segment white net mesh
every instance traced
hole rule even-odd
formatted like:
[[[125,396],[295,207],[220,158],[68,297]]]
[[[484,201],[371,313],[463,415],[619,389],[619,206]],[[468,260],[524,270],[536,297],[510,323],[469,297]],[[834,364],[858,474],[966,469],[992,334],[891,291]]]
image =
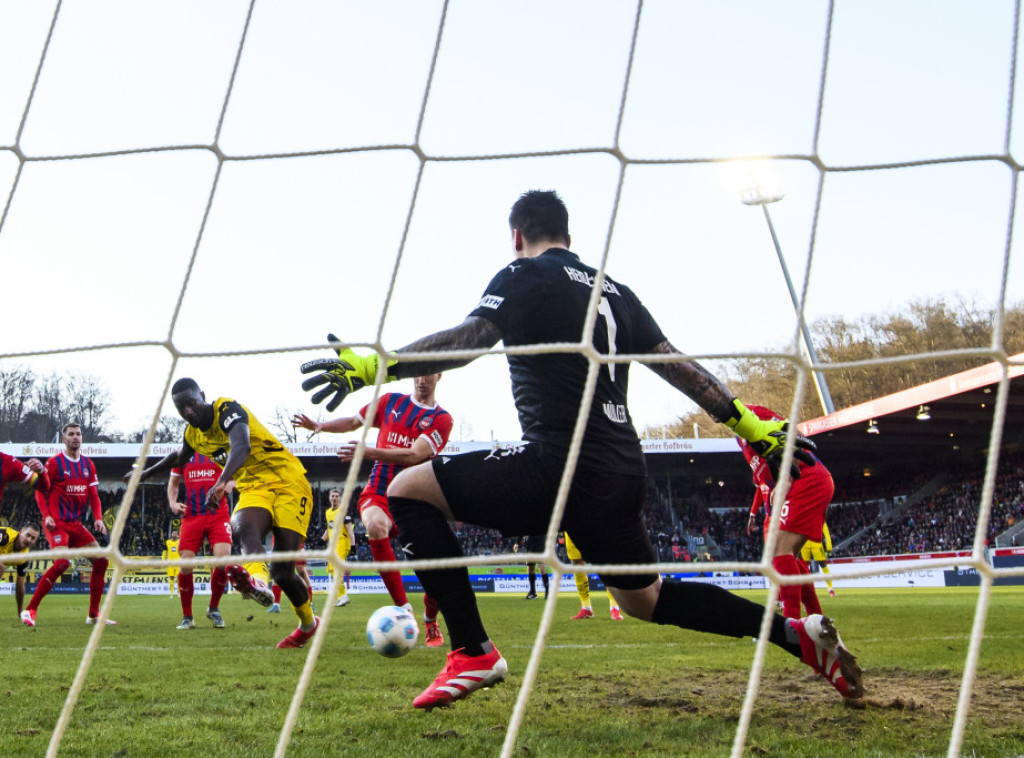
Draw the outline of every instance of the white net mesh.
[[[251,406],[297,384],[295,365],[327,329],[344,330],[344,339],[381,351],[460,320],[498,264],[490,249],[504,250],[504,213],[519,191],[556,186],[573,212],[574,247],[640,290],[661,323],[693,355],[710,359],[755,354],[775,340],[778,354],[799,366],[803,394],[811,366],[796,347],[798,328],[756,217],[716,189],[740,157],[742,176],[772,170],[787,191],[787,213],[777,215],[791,258],[804,316],[887,308],[913,297],[963,292],[995,307],[994,342],[969,353],[1010,365],[1003,344],[1004,304],[1021,276],[1011,266],[1019,166],[1013,156],[1018,5],[910,10],[877,3],[710,8],[683,3],[592,4],[408,2],[387,11],[340,3],[252,3],[141,6],[128,2],[0,5],[0,51],[11,74],[0,88],[0,182],[10,187],[0,220],[0,261],[48,269],[54,290],[48,301],[8,299],[11,312],[31,312],[38,329],[9,336],[0,359],[31,359],[37,367],[104,365],[115,397],[145,397],[132,417],[153,429],[174,377],[201,372],[209,385],[239,386],[241,377],[261,375],[245,401]],[[972,560],[982,582],[948,755],[959,755],[993,580],[1020,570],[994,570],[983,557],[997,458],[988,460]],[[481,398],[480,387],[506,383],[501,357],[487,357],[446,383],[446,405],[458,420],[486,405],[499,437],[514,438],[514,412]],[[511,756],[555,611],[547,604],[502,752]],[[55,756],[105,629],[93,631],[49,745]],[[679,412],[678,399],[636,377],[634,415],[658,420]],[[762,633],[731,752],[742,755],[768,641]],[[325,635],[317,636],[307,659],[275,752],[284,755]],[[755,321],[723,318],[723,301],[742,302],[739,280],[759,282]],[[999,388],[990,449],[999,450],[1009,389],[1005,377]],[[543,559],[559,575],[572,569],[555,556],[553,522]],[[780,578],[767,561],[720,565]],[[601,357],[585,344],[574,347],[591,361],[588,402]],[[112,588],[130,560],[111,546]],[[130,510],[123,507],[110,534],[116,547]],[[575,457],[571,458],[559,499],[560,513]],[[694,331],[705,313],[721,324]],[[338,563],[332,547],[310,555]],[[116,595],[111,590],[101,612],[106,619]],[[333,590],[323,620],[329,630]]]

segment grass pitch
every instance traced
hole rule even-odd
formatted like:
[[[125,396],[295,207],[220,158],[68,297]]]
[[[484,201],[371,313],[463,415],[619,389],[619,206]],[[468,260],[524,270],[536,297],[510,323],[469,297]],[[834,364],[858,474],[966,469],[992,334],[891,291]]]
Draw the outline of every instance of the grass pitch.
[[[228,627],[217,631],[204,617],[206,597],[196,596],[196,630],[179,631],[180,603],[166,597],[118,597],[112,616],[121,623],[105,631],[59,752],[68,756],[271,756],[308,651],[274,649],[296,623],[288,606],[279,616],[230,594],[220,607]],[[605,598],[596,595],[594,620],[569,621],[578,606],[576,596],[563,593],[515,751],[522,756],[723,756],[729,753],[754,651],[752,643],[627,620],[610,622]],[[832,689],[789,655],[770,648],[746,745],[748,756],[945,756],[978,593],[976,589],[840,590],[838,597],[821,599],[866,671],[867,707],[847,708]],[[411,700],[442,668],[446,650],[420,647],[398,661],[381,658],[366,646],[365,620],[387,597],[362,595],[335,611],[288,752],[289,756],[498,756],[541,617],[543,600],[525,602],[520,595],[481,595],[484,621],[510,665],[509,681],[448,708],[425,713],[411,709]],[[42,605],[35,631],[16,621],[11,600],[0,626],[4,665],[0,722],[0,753],[7,758],[44,755],[92,628],[84,624],[86,597],[50,595]],[[994,589],[962,754],[969,756],[1024,755],[1024,589]],[[422,598],[413,597],[419,616]],[[765,593],[746,593],[759,601]]]

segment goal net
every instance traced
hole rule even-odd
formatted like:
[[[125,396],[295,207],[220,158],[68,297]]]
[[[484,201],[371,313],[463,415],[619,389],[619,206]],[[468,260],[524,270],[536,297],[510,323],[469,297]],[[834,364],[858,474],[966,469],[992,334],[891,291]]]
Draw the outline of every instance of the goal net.
[[[495,271],[509,259],[507,208],[526,189],[556,189],[570,208],[574,252],[635,288],[673,343],[699,361],[721,362],[761,355],[784,359],[799,370],[793,412],[816,379],[845,367],[815,363],[801,347],[801,325],[830,314],[854,318],[921,298],[965,297],[995,309],[994,339],[971,349],[863,360],[864,366],[970,356],[1011,366],[1003,340],[1006,301],[1024,289],[1013,236],[1019,169],[1014,150],[1018,5],[913,7],[878,3],[735,4],[542,2],[488,3],[406,0],[382,4],[319,2],[104,2],[0,3],[0,258],[8,271],[1,362],[97,375],[108,383],[122,427],[155,430],[162,413],[173,413],[167,389],[181,375],[233,393],[263,418],[283,404],[317,414],[299,388],[298,364],[327,353],[323,335],[332,331],[357,348],[384,351],[462,321]],[[507,385],[507,368],[500,348],[445,378],[443,400],[464,439],[516,440],[519,432]],[[985,538],[998,459],[992,454],[986,469],[971,560],[981,584],[948,755],[960,753],[993,581],[1021,571],[994,569],[985,559]],[[648,371],[634,370],[631,409],[638,428],[680,416],[694,406]],[[501,752],[512,756],[554,615],[553,601],[546,608]],[[105,631],[100,624],[91,636],[49,745],[55,755]],[[731,752],[742,755],[768,643],[761,634]],[[285,754],[325,635],[314,639],[275,751]],[[131,509],[121,508],[106,552],[115,573],[101,613],[108,617],[121,571],[137,563],[116,548]],[[741,191],[754,189],[772,195],[770,239],[761,213],[741,203]],[[780,575],[766,559],[719,568],[759,572],[773,579],[768,608],[774,607]],[[989,449],[999,451],[1009,385],[1003,373]],[[559,575],[572,569],[556,556],[554,522],[541,557]],[[331,547],[307,555],[341,565]],[[601,358],[583,343],[573,348],[597,366]],[[794,301],[779,264],[785,253]],[[333,591],[322,623],[330,628]]]

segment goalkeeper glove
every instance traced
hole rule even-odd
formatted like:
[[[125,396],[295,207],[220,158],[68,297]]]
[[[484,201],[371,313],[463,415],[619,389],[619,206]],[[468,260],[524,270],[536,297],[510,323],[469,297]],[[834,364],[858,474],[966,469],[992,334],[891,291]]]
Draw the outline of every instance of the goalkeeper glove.
[[[786,440],[790,433],[788,420],[763,420],[743,405],[738,399],[733,399],[733,415],[724,422],[736,435],[746,440],[768,465],[773,478],[777,482]],[[797,460],[813,467],[817,462],[811,452],[816,449],[815,443],[803,436],[795,435],[795,445],[791,467],[791,479],[799,479],[800,473]]]
[[[350,392],[375,383],[380,361],[380,355],[376,353],[366,356],[360,356],[350,348],[341,348],[342,343],[334,334],[328,334],[327,338],[338,355],[337,359],[319,359],[302,364],[300,369],[303,374],[321,372],[301,382],[305,392],[326,385],[313,394],[311,399],[314,404],[318,404],[333,394],[326,406],[327,411],[333,411]],[[391,354],[387,359],[388,369],[398,362],[398,357]],[[389,370],[384,378],[385,382],[398,378]]]

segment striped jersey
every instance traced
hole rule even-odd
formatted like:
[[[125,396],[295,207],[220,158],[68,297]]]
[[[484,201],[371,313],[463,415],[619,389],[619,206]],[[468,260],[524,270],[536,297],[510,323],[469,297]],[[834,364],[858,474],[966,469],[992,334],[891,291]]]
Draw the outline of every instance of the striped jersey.
[[[416,402],[411,395],[398,393],[387,393],[380,398],[372,422],[366,418],[370,405],[362,407],[358,415],[364,422],[379,429],[376,447],[381,449],[396,448],[410,448],[418,438],[423,437],[428,441],[435,457],[447,443],[453,424],[451,415],[438,405],[426,406]],[[387,487],[403,466],[375,461],[363,492],[386,496]]]
[[[58,521],[67,522],[80,521],[91,510],[94,521],[102,518],[102,508],[98,494],[98,481],[95,466],[87,456],[81,454],[76,460],[70,458],[64,453],[60,453],[47,460],[45,465],[51,485],[48,495],[36,492],[37,500],[43,518],[50,516]]]
[[[211,514],[228,508],[227,498],[223,497],[215,509],[207,506],[207,498],[209,491],[218,480],[222,472],[222,467],[212,459],[201,453],[196,452],[185,466],[172,469],[171,473],[182,477],[186,492],[184,502],[186,509],[183,517]]]

